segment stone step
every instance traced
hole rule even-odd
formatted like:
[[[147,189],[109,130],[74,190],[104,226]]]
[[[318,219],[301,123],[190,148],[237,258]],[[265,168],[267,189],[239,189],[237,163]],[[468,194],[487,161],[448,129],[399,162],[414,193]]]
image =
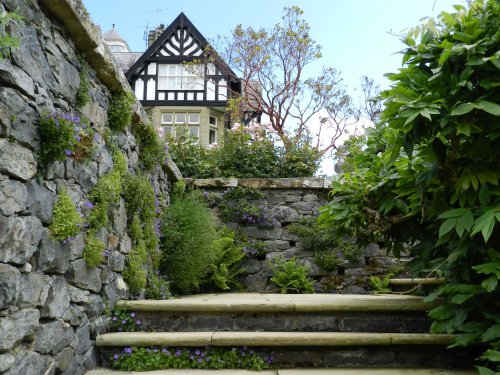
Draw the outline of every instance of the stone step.
[[[389,284],[391,285],[402,286],[407,286],[428,285],[440,285],[444,284],[445,280],[445,278],[395,278],[393,279],[389,279]]]
[[[188,296],[177,299],[165,300],[152,300],[118,301],[116,306],[135,311],[180,312],[253,312],[257,313],[270,312],[308,312],[375,311],[425,311],[440,305],[439,300],[431,303],[424,302],[423,297],[404,295],[349,295],[327,294],[277,294],[255,293],[224,293],[222,294],[212,294]]]
[[[98,369],[88,372],[87,375],[242,375],[246,374],[273,375],[473,375],[478,373],[474,370],[446,370],[440,369],[408,368],[399,369],[391,368],[336,368],[326,369],[302,368],[300,369],[279,369],[265,370],[258,372],[247,370],[228,369],[224,370],[183,369],[177,369],[161,370],[142,372],[132,372],[104,369]]]
[[[103,347],[148,346],[248,346],[256,347],[261,346],[269,347],[274,346],[286,347],[295,346],[305,347],[346,346],[377,346],[400,345],[437,345],[446,346],[453,342],[455,335],[439,334],[384,333],[360,333],[330,332],[214,332],[121,332],[99,335],[96,339],[96,346]]]

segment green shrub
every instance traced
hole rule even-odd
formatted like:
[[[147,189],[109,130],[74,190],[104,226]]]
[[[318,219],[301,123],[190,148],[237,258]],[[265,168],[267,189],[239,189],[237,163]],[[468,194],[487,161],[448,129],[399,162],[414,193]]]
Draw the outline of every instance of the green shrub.
[[[85,243],[83,251],[83,257],[88,267],[96,267],[102,263],[103,257],[103,253],[106,247],[104,243],[100,239],[96,238],[93,234],[89,234],[85,236]]]
[[[141,223],[152,222],[155,216],[155,194],[154,189],[147,177],[139,175],[127,174],[124,180],[123,193],[125,200],[128,217],[133,217],[134,213],[138,213]]]
[[[215,253],[215,258],[213,262],[210,266],[211,271],[210,280],[214,282],[217,287],[223,290],[227,290],[232,287],[241,288],[241,284],[237,281],[237,277],[242,271],[240,265],[245,256],[243,248],[236,243],[234,231],[226,230],[222,230],[219,234],[220,237],[213,241],[212,246]]]
[[[313,281],[309,277],[307,267],[297,263],[297,258],[293,257],[289,261],[281,258],[276,258],[273,260],[272,269],[273,275],[270,280],[280,288],[281,293],[314,293]]]
[[[132,111],[132,105],[135,101],[134,97],[131,93],[122,91],[118,93],[113,94],[111,100],[110,104],[108,108],[108,126],[113,130],[120,131],[125,130],[131,121]]]
[[[309,142],[304,142],[303,144],[295,145],[290,145],[286,150],[282,148],[278,151],[280,155],[279,177],[283,178],[290,177],[307,177],[314,176],[318,169],[321,161],[321,156],[317,149],[317,148],[311,146]]]
[[[145,294],[146,299],[156,299],[161,300],[168,299],[172,298],[172,294],[170,290],[170,286],[171,282],[167,280],[167,278],[153,272],[149,272],[148,278],[146,287]]]
[[[195,178],[208,178],[213,177],[219,173],[213,170],[216,168],[211,159],[211,155],[210,151],[200,144],[196,138],[189,136],[187,132],[177,132],[176,137],[169,135],[166,138],[169,153],[175,162],[183,176]]]
[[[79,108],[83,108],[86,104],[90,102],[91,99],[90,92],[91,87],[88,78],[88,72],[84,64],[84,56],[78,56],[78,58],[82,67],[79,73],[80,80],[80,84],[77,92],[76,101],[76,106]]]
[[[122,274],[124,280],[127,284],[131,293],[136,294],[140,292],[145,288],[147,281],[146,264],[147,256],[145,247],[143,243],[140,244],[132,248],[128,255],[127,254],[126,264]]]
[[[68,241],[81,232],[83,223],[83,218],[69,195],[65,189],[62,189],[59,193],[53,208],[53,213],[52,222],[49,227],[49,230],[52,237],[58,240]]]
[[[387,276],[382,277],[374,276],[370,276],[369,278],[370,284],[373,289],[373,293],[378,294],[388,293],[392,291],[389,285],[390,283],[390,278],[394,275],[390,274],[385,275]]]
[[[200,286],[210,270],[209,265],[213,263],[216,257],[212,244],[217,237],[216,219],[213,213],[204,203],[198,194],[183,192],[183,184],[176,184],[173,191],[171,204],[165,208],[161,221],[161,231],[162,235],[160,247],[162,253],[160,265],[160,270],[169,277],[172,282],[172,287],[176,292],[187,293],[196,289]]]
[[[79,117],[74,117],[69,114],[48,113],[41,115],[40,122],[40,131],[42,144],[41,153],[41,158],[43,163],[58,160],[63,160],[72,155],[79,142],[80,137],[83,130]]]
[[[114,149],[112,153],[112,157],[114,165],[113,168],[114,171],[117,171],[122,179],[126,174],[128,170],[126,157],[125,156],[120,150],[116,149]]]
[[[145,124],[139,122],[132,127],[132,131],[135,137],[139,147],[139,159],[144,170],[149,171],[153,171],[155,167],[162,165],[165,159],[165,144],[159,137],[156,131],[151,123]]]

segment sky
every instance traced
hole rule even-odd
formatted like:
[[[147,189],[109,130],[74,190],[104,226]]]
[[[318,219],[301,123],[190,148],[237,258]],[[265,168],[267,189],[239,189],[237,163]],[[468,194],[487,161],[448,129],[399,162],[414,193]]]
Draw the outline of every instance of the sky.
[[[401,55],[397,53],[405,47],[397,36],[409,28],[419,25],[422,18],[437,15],[442,11],[453,11],[453,4],[463,4],[465,0],[250,0],[184,0],[180,1],[162,0],[82,0],[95,23],[100,26],[102,33],[112,28],[113,24],[134,52],[144,51],[146,46],[144,36],[146,31],[162,23],[167,26],[177,17],[180,12],[184,13],[205,37],[209,41],[214,39],[219,35],[227,35],[239,24],[256,28],[271,27],[280,21],[283,8],[297,4],[304,12],[303,18],[311,25],[311,37],[322,46],[323,57],[306,71],[311,75],[317,74],[323,66],[332,67],[340,71],[347,89],[355,96],[359,94],[360,78],[365,75],[372,78],[384,88],[388,88],[388,82],[383,74],[396,71],[401,65]]]

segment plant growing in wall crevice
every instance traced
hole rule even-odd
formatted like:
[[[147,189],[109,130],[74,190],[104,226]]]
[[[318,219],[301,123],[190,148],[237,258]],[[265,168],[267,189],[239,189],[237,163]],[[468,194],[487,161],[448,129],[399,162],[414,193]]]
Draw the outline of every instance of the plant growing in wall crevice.
[[[122,131],[126,129],[129,125],[131,121],[132,115],[132,106],[135,101],[135,97],[129,92],[121,91],[112,95],[110,103],[107,114],[108,114],[108,125],[110,129],[117,131]]]
[[[78,55],[78,59],[80,63],[81,67],[79,74],[80,82],[76,97],[76,105],[78,108],[82,108],[91,101],[91,86],[88,77],[88,72],[87,68],[85,64],[85,59],[83,55]]]
[[[61,189],[53,208],[53,213],[52,222],[49,226],[49,230],[52,237],[58,240],[65,241],[69,241],[82,231],[83,223],[83,215],[78,211],[76,206],[68,193],[65,189]]]
[[[308,275],[307,267],[298,263],[298,259],[294,257],[288,260],[280,258],[274,258],[271,266],[273,274],[270,280],[280,288],[281,293],[314,293],[313,280]]]
[[[9,12],[10,11],[6,11],[4,5],[0,3],[0,60],[7,58],[7,59],[11,59],[11,49],[19,47],[19,38],[12,38],[7,30],[10,24],[22,24],[24,18],[19,14],[18,10]]]
[[[139,159],[144,170],[151,172],[157,167],[162,165],[165,159],[165,143],[161,140],[156,131],[151,123],[145,124],[141,122],[137,122],[132,127],[132,132],[135,137],[139,147]]]

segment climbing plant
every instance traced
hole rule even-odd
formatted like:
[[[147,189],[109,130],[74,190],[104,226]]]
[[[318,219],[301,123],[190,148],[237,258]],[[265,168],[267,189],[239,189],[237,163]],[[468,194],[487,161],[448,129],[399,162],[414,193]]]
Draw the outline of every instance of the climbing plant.
[[[479,359],[478,368],[482,375],[498,373],[500,369],[500,210],[500,143],[499,40],[500,9],[497,2],[476,0],[467,7],[455,5],[456,13],[443,12],[437,21],[433,20],[411,30],[404,39],[403,68],[397,73],[387,75],[392,82],[391,88],[381,94],[385,106],[379,124],[369,132],[363,149],[348,150],[351,173],[343,174],[333,186],[332,201],[322,209],[321,222],[341,234],[354,235],[363,243],[382,239],[396,256],[405,245],[415,258],[410,265],[414,272],[423,274],[438,273],[446,277],[446,283],[430,296],[429,301],[442,296],[445,303],[429,312],[433,320],[432,331],[436,333],[459,333],[455,346],[483,343],[489,346]]]

